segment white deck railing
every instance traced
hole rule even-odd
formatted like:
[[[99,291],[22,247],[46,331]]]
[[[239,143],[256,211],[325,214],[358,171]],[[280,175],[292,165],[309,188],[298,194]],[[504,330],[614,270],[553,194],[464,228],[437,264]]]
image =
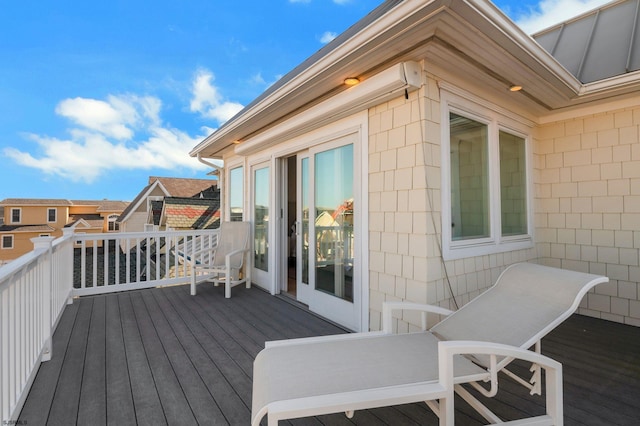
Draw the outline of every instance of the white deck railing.
[[[41,362],[52,358],[52,336],[66,303],[71,303],[73,297],[162,286],[189,282],[191,271],[185,259],[192,257],[194,252],[203,246],[214,247],[219,231],[211,230],[193,231],[170,231],[142,233],[76,234],[66,231],[64,236],[55,240],[51,237],[33,238],[35,250],[0,268],[0,422],[16,421]]]

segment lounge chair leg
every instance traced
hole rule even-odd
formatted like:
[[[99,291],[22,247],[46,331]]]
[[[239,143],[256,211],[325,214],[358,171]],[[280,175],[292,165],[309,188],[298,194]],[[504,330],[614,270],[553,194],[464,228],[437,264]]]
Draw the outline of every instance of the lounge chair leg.
[[[491,423],[502,423],[503,421],[491,411],[483,404],[463,387],[459,384],[454,386],[455,392],[473,408],[484,418]]]
[[[230,273],[227,273],[226,277],[225,278],[225,298],[231,298],[231,284],[230,279],[231,281]]]
[[[346,417],[350,419],[353,418],[354,414],[354,410],[347,410],[349,411],[345,411],[345,413]]]
[[[195,296],[196,294],[196,283],[195,274],[195,270],[192,270],[191,282],[190,291],[191,296]]]

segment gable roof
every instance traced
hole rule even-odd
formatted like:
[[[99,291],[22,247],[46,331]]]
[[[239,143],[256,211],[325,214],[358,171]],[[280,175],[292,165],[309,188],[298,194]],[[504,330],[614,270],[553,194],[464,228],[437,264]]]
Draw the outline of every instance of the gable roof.
[[[153,176],[148,179],[150,184],[155,181],[159,181],[168,192],[168,196],[177,197],[192,197],[197,196],[200,192],[205,191],[217,185],[217,181],[212,179],[175,178],[165,177],[153,177]]]
[[[165,197],[194,197],[204,192],[207,194],[215,192],[217,185],[217,180],[208,179],[175,178],[150,176],[148,184],[123,211],[120,215],[118,222],[125,222],[153,192],[157,187],[163,192]]]
[[[317,128],[312,121],[296,120],[305,111],[328,102],[344,92],[356,90],[370,79],[397,64],[407,61],[428,61],[427,67],[446,76],[450,82],[469,82],[491,96],[517,106],[521,114],[531,119],[589,102],[607,101],[613,97],[637,92],[640,88],[640,75],[632,72],[628,78],[612,78],[584,85],[547,51],[488,0],[395,0],[385,2],[318,52],[302,63],[191,150],[190,155],[208,158],[221,158],[228,152],[249,154],[243,143],[248,140],[257,141],[260,134],[276,139],[269,130],[282,131],[287,126],[287,134],[276,137],[290,136]],[[358,76],[362,83],[351,88],[343,84],[344,78]],[[344,113],[346,106],[336,102],[334,116]],[[508,92],[508,88],[515,84],[525,87],[517,93]]]
[[[569,71],[583,83],[590,83],[612,77],[630,73],[640,70],[640,0],[618,0],[532,35],[537,42],[551,54]]]

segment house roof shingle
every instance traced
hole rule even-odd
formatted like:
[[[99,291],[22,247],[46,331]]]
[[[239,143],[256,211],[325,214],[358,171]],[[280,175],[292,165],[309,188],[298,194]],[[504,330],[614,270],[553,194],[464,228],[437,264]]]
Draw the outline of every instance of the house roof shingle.
[[[0,225],[0,232],[52,232],[56,230],[48,225],[44,224],[38,224],[34,225]]]
[[[217,193],[217,181],[212,179],[201,179],[179,178],[150,176],[148,184],[123,211],[120,215],[119,223],[125,220],[131,213],[136,210],[146,197],[150,194],[154,187],[160,186],[165,194],[165,196],[182,197],[193,197],[203,193],[205,197],[214,198],[213,194]]]
[[[0,201],[0,205],[5,206],[23,206],[27,205],[40,206],[70,206],[74,204],[68,199],[43,199],[21,198],[8,198]]]
[[[161,224],[174,229],[210,229],[219,227],[220,213],[219,209],[220,205],[220,199],[191,198],[177,197],[165,197],[161,220]]]

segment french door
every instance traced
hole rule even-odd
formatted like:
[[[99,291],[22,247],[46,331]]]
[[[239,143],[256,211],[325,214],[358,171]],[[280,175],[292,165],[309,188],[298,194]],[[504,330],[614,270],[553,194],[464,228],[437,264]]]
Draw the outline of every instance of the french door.
[[[312,310],[323,316],[355,330],[360,329],[361,301],[360,280],[356,254],[355,209],[360,208],[355,202],[354,191],[356,180],[354,154],[354,134],[311,148],[307,153],[298,155],[297,164],[296,270],[297,298]]]

